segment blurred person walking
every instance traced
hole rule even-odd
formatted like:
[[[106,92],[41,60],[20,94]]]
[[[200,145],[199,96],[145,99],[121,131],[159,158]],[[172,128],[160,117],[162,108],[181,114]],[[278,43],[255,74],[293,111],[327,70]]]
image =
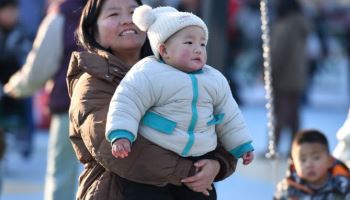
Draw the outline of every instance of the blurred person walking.
[[[276,145],[279,145],[281,133],[285,128],[289,129],[293,139],[295,133],[300,129],[299,109],[300,111],[301,98],[306,86],[308,77],[306,46],[306,40],[311,28],[307,18],[303,15],[300,4],[295,0],[277,1],[277,16],[276,20],[272,26],[271,43],[271,57],[272,77],[273,97],[274,95],[275,133]]]
[[[31,42],[28,37],[27,38],[23,27],[19,22],[19,4],[17,0],[0,0],[0,84],[3,85],[7,82],[13,73],[20,69],[31,47]],[[34,127],[34,123],[32,119],[32,107],[31,98],[27,98],[18,100],[4,94],[0,99],[0,126],[6,132],[14,134],[18,148],[23,157],[27,158],[31,155]]]
[[[236,62],[238,57],[240,53],[243,49],[243,40],[244,40],[241,28],[238,23],[238,19],[240,11],[244,5],[242,1],[236,0],[229,0],[228,7],[227,34],[228,44],[228,48],[224,72],[227,79],[229,79],[230,88],[233,95],[238,104],[242,104],[243,103],[239,94],[239,87],[238,80],[236,80],[236,76],[234,73],[238,67]]]
[[[71,144],[68,137],[69,133],[69,128],[68,109],[70,103],[65,79],[68,65],[72,51],[78,50],[78,48],[74,39],[74,32],[78,24],[84,2],[81,0],[60,0],[51,4],[45,17],[40,26],[32,48],[22,69],[14,74],[4,88],[5,93],[17,98],[25,97],[31,95],[46,83],[51,83],[50,98],[49,105],[52,116],[49,137],[47,165],[44,196],[44,200],[67,200],[74,199],[77,185],[77,179],[78,163]]]
[[[229,9],[228,31],[227,29],[229,47],[227,59],[227,65],[226,73],[231,76],[231,88],[236,88],[232,92],[238,103],[243,103],[244,99],[238,95],[241,93],[239,92],[240,86],[256,84],[257,80],[260,80],[261,74],[262,59],[261,44],[261,28],[260,30],[261,23],[259,5],[259,1],[251,0],[242,1],[238,0],[229,0]]]

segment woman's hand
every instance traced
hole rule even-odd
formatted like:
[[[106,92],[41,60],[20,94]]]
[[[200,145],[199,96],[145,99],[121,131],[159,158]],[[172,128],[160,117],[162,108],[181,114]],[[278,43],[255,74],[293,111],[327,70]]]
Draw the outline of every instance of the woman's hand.
[[[188,177],[182,180],[181,180],[187,187],[196,192],[200,192],[207,196],[209,196],[209,191],[207,190],[212,190],[212,186],[211,186],[217,174],[219,173],[220,169],[220,164],[218,161],[209,159],[202,159],[204,160],[200,160],[193,165],[196,167],[196,173],[194,176]]]

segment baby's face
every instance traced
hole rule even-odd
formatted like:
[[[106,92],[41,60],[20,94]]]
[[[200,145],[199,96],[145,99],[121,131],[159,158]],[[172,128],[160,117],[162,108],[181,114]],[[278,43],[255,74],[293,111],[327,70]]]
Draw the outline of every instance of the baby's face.
[[[317,143],[303,143],[299,145],[297,144],[293,144],[292,156],[295,168],[298,176],[305,180],[309,183],[316,186],[323,185],[327,178],[328,169],[330,168],[332,159],[324,145]]]
[[[170,65],[182,71],[188,72],[192,72],[201,69],[205,65],[207,58],[206,46],[205,33],[203,29],[197,26],[189,26],[179,31],[173,35],[166,41],[165,46],[165,51],[162,56],[165,62]]]

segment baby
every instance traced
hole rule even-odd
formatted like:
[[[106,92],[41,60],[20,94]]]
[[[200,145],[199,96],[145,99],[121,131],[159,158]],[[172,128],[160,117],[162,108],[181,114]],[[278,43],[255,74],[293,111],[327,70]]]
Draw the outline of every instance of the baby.
[[[134,24],[147,33],[154,56],[145,58],[134,65],[119,85],[110,103],[106,126],[106,137],[112,144],[112,153],[116,158],[125,158],[131,150],[131,144],[136,138],[138,132],[153,143],[175,152],[184,157],[196,157],[201,156],[215,149],[217,145],[217,138],[222,143],[226,150],[230,152],[234,157],[243,159],[243,164],[248,164],[254,159],[252,141],[248,133],[247,127],[237,104],[232,96],[230,88],[226,79],[219,71],[206,64],[207,57],[206,46],[208,39],[208,29],[204,22],[198,17],[190,13],[178,11],[170,7],[159,7],[154,9],[145,5],[135,9],[133,17]]]

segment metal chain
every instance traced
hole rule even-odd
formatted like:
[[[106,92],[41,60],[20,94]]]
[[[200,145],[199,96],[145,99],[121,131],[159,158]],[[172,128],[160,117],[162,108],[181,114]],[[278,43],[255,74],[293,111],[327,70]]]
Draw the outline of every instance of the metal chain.
[[[274,112],[273,99],[272,77],[270,49],[270,35],[268,15],[268,0],[260,0],[261,23],[262,39],[263,58],[264,80],[264,86],[266,94],[265,93],[266,103],[267,117],[268,139],[269,137],[268,144],[268,151],[266,155],[267,158],[273,159],[277,158],[276,145],[274,132],[275,132]]]

